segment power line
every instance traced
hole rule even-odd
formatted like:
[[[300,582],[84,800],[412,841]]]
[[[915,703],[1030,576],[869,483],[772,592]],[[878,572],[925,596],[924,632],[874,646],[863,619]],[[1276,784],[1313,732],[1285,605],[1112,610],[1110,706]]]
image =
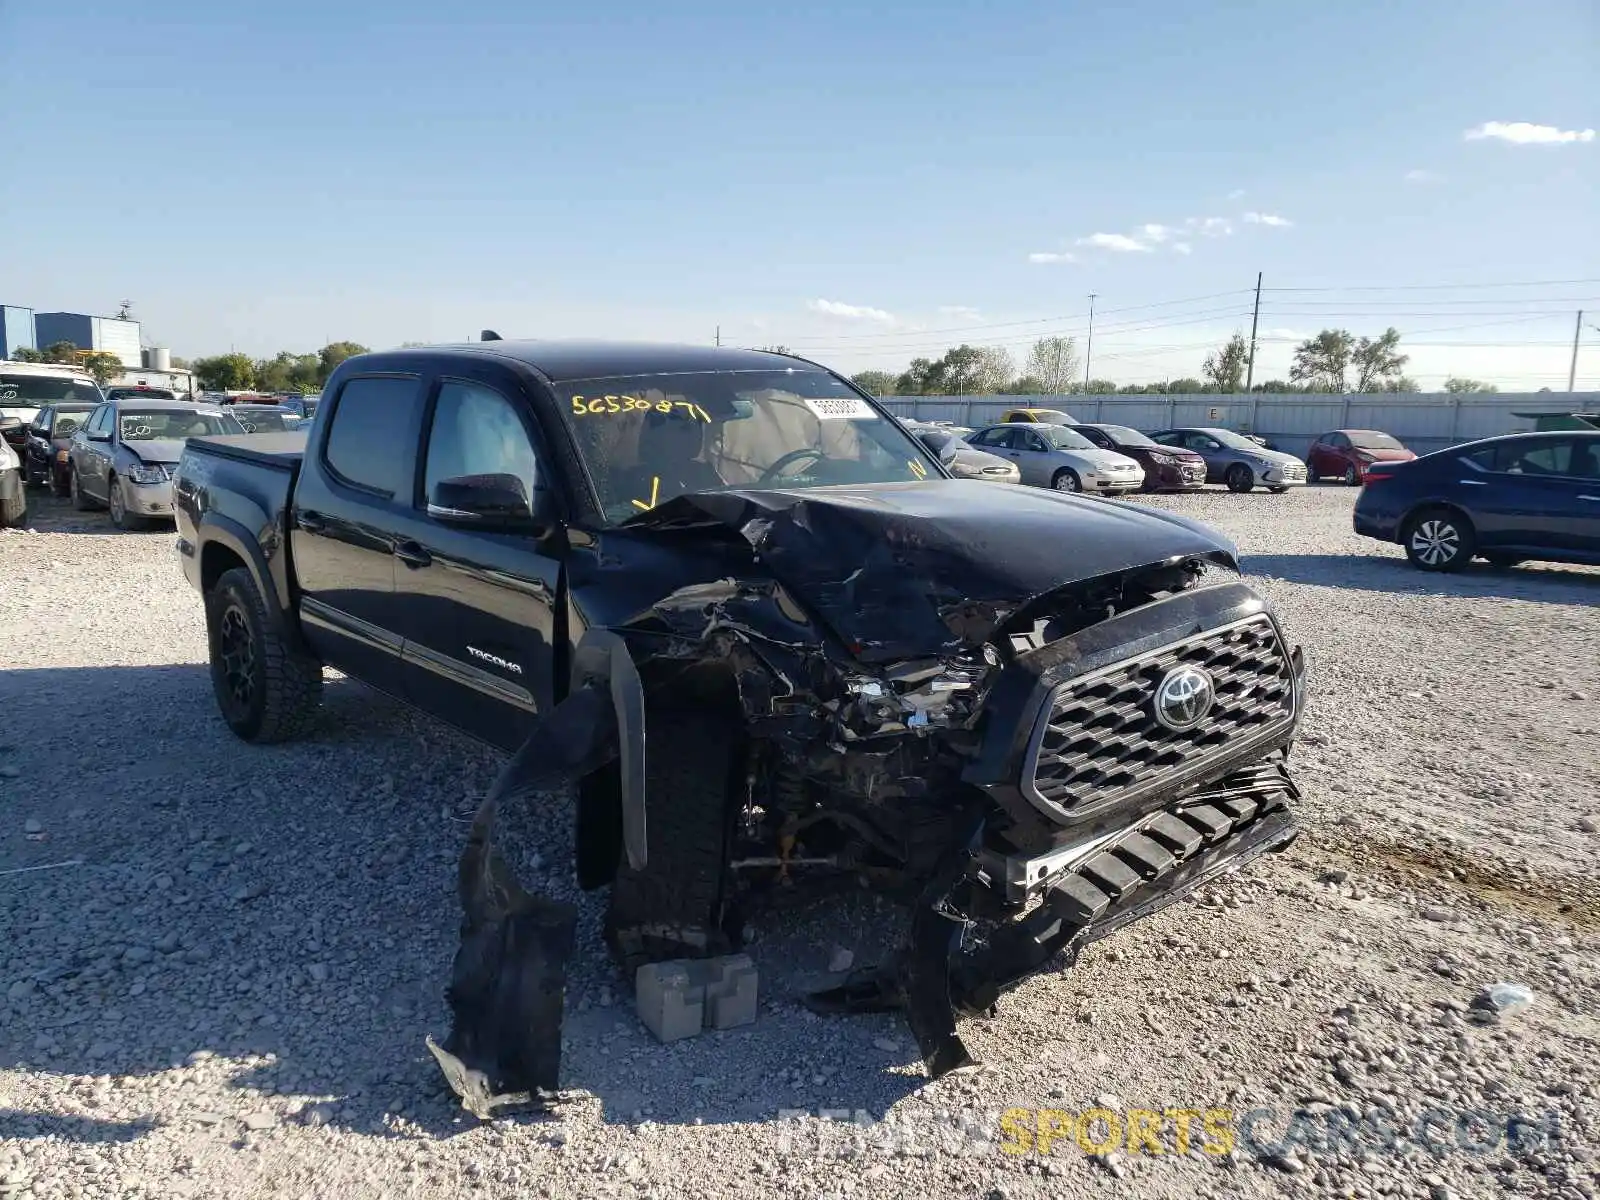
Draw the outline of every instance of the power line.
[[[1499,283],[1472,283],[1409,285],[1363,285],[1267,288],[1267,292],[1321,292],[1368,291],[1453,290],[1484,289],[1520,287],[1563,287],[1600,283],[1600,278],[1522,281]]]

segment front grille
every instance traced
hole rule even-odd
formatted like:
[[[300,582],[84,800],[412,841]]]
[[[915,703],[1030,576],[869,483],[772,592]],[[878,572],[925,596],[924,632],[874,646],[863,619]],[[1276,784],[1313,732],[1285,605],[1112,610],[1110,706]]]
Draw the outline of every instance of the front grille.
[[[1207,764],[1243,750],[1293,723],[1294,684],[1289,657],[1270,618],[1264,614],[1202,634],[1069,681],[1056,690],[1033,736],[1022,779],[1034,803],[1058,819],[1073,819],[1198,775]],[[1163,678],[1180,664],[1201,667],[1213,677],[1216,699],[1209,713],[1192,729],[1172,730],[1155,719],[1155,696]]]

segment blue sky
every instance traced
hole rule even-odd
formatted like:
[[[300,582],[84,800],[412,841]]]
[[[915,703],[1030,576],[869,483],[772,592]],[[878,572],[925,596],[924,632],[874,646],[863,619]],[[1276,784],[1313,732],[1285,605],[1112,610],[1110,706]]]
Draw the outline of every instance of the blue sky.
[[[103,313],[130,297],[150,339],[184,354],[314,348],[326,340],[457,340],[487,325],[509,336],[620,336],[790,344],[840,368],[893,367],[962,339],[1023,352],[1037,332],[1084,333],[1087,292],[1099,294],[1095,373],[1130,383],[1198,372],[1207,345],[1248,324],[1248,290],[1264,274],[1266,293],[1260,376],[1285,371],[1292,340],[1327,325],[1413,334],[1413,371],[1426,385],[1454,372],[1521,386],[1564,386],[1575,309],[1600,307],[1600,107],[1600,8],[1591,0],[1416,2],[1025,3],[731,4],[305,3],[235,6],[192,0],[0,2],[0,55],[11,167],[0,186],[6,236],[0,302]],[[1600,387],[1600,331],[1586,330],[1579,382]]]

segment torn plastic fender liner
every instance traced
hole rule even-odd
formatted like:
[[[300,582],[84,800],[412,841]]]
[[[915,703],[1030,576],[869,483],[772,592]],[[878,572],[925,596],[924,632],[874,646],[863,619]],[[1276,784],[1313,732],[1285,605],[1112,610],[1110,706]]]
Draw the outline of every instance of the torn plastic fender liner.
[[[494,831],[501,806],[580,779],[609,762],[617,753],[617,728],[612,695],[595,685],[576,689],[536,725],[527,740],[500,773],[475,816],[458,867],[458,889],[463,912],[461,936],[446,994],[452,1013],[452,1028],[442,1048],[429,1038],[427,1043],[465,1109],[486,1120],[496,1107],[532,1101],[536,1092],[554,1091],[558,1085],[566,967],[575,940],[576,910],[572,905],[534,896],[517,883],[499,848]]]

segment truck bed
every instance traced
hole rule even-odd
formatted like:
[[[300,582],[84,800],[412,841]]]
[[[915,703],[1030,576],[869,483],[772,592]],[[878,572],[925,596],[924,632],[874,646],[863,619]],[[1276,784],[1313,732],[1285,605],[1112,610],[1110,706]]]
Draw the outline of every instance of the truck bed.
[[[192,437],[187,440],[209,454],[242,462],[264,465],[292,471],[302,459],[306,445],[307,431],[297,430],[288,432],[222,435]]]

